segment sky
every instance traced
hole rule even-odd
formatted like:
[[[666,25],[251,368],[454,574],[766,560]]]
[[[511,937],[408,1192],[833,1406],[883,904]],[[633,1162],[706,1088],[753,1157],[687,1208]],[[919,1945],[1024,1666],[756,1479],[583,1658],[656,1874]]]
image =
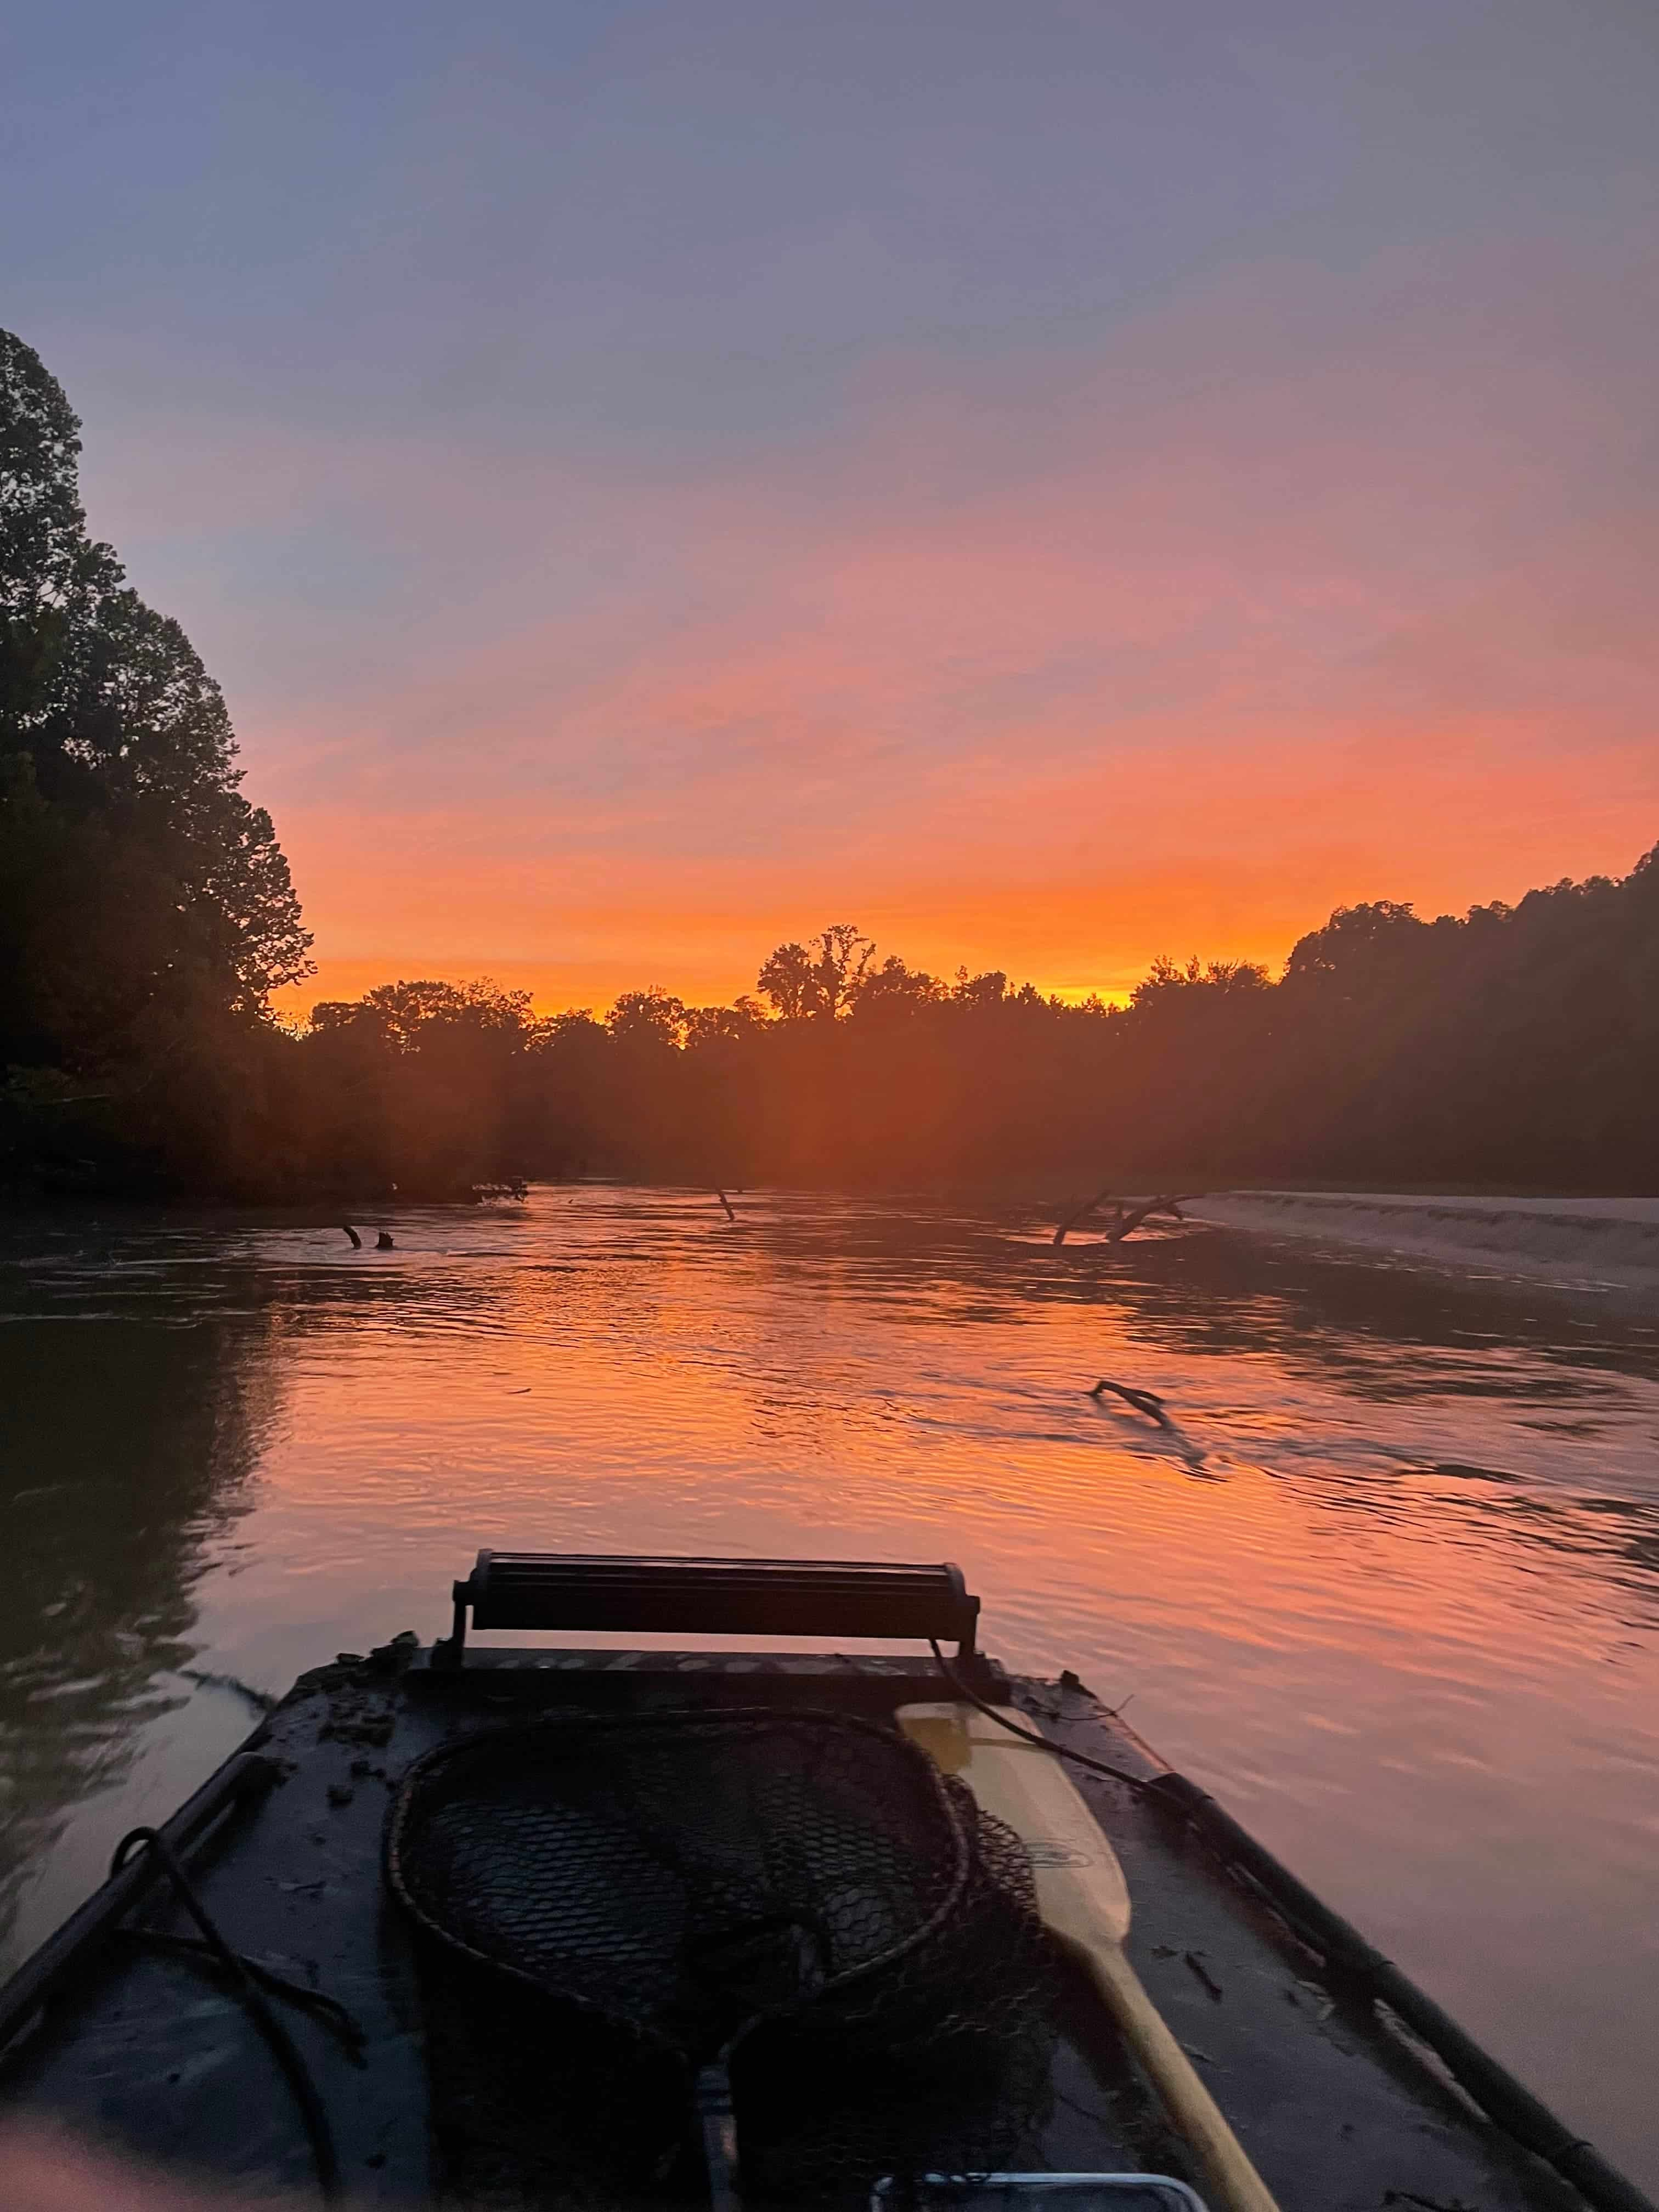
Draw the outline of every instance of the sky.
[[[658,982],[696,1002],[747,990],[770,946],[843,919],[934,970],[999,967],[1067,994],[1122,994],[1158,952],[1278,960],[1338,903],[1389,896],[1431,914],[1630,864],[1659,837],[1653,576],[1659,513],[1652,368],[1659,319],[1659,21],[1646,0],[354,0],[354,3],[66,0],[0,28],[0,320],[39,348],[83,419],[88,517],[225,685],[254,799],[271,809],[315,936],[319,973],[292,1005],[404,975],[492,976],[556,1008]]]

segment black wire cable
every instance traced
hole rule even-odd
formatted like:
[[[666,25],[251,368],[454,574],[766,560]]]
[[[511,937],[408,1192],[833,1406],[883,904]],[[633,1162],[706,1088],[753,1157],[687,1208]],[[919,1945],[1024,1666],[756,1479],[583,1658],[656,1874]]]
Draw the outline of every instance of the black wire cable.
[[[317,1990],[278,1974],[243,1952],[234,1954],[245,1972],[268,1994],[309,2014],[333,2034],[354,2064],[363,2068],[367,2035],[346,2007],[324,1991]],[[125,1928],[117,1931],[123,1940],[135,1947],[182,1959],[212,1971],[219,1970],[219,1955],[204,1940],[141,1928]]]
[[[937,1639],[928,1638],[929,1646],[938,1667],[954,1694],[988,1717],[1012,1735],[1083,1767],[1127,1785],[1137,1794],[1146,1794],[1152,1786],[1149,1780],[1051,1739],[1036,1730],[1018,1725],[972,1691],[947,1661]]]
[[[143,1846],[155,1856],[176,1896],[198,1928],[205,1948],[230,1984],[275,2057],[302,2117],[324,2203],[332,2205],[341,2201],[342,2185],[338,2160],[326,2112],[301,2053],[246,1965],[231,1948],[209,1915],[166,1838],[155,1827],[141,1826],[131,1831],[116,1847],[112,1862],[112,1875],[122,1870],[137,1847]]]

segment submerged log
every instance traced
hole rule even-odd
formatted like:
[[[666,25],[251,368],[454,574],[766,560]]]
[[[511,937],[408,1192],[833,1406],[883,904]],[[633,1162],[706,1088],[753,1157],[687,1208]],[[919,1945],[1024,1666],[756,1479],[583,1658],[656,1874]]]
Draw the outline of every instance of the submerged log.
[[[1106,1241],[1112,1243],[1122,1243],[1149,1218],[1164,1215],[1184,1221],[1180,1206],[1206,1194],[1203,1193],[1177,1193],[1159,1194],[1146,1200],[1128,1200],[1114,1196],[1109,1188],[1100,1192],[1073,1211],[1057,1228],[1052,1241],[1056,1249],[1063,1245],[1066,1234],[1101,1206],[1109,1203],[1115,1207],[1115,1217],[1106,1231]]]
[[[1175,1425],[1164,1410],[1164,1401],[1156,1394],[1103,1378],[1094,1385],[1088,1395],[1098,1400],[1103,1394],[1110,1392],[1149,1417],[1163,1428],[1172,1431]]]
[[[1112,1196],[1108,1188],[1101,1191],[1079,1206],[1059,1224],[1053,1237],[1053,1243],[1057,1249],[1062,1245],[1068,1231]]]
[[[1108,1242],[1122,1242],[1148,1218],[1165,1215],[1184,1221],[1180,1206],[1205,1194],[1201,1193],[1162,1194],[1127,1209],[1120,1203],[1117,1220],[1108,1234]]]
[[[362,1249],[362,1238],[350,1224],[342,1224],[342,1228],[354,1249]]]

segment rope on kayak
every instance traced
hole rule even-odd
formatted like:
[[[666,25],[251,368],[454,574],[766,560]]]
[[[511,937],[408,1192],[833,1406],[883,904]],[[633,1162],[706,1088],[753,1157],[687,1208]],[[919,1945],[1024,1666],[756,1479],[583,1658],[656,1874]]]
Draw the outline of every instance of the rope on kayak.
[[[1146,1794],[1152,1786],[1146,1779],[1018,1724],[970,1689],[945,1657],[937,1639],[928,1638],[929,1645],[938,1667],[955,1695],[980,1711],[1012,1735],[1083,1767],[1122,1784],[1137,1794]]]
[[[329,1995],[281,1976],[243,1952],[235,1956],[246,1972],[267,1993],[311,2015],[334,2036],[355,2066],[365,2067],[366,2033],[348,2008]],[[218,1971],[218,1955],[204,1940],[144,1929],[126,1928],[116,1932],[130,1944]]]
[[[303,2120],[323,2201],[331,2205],[339,2203],[343,2193],[338,2159],[326,2111],[301,2055],[260,1985],[265,1973],[232,1949],[207,1911],[165,1837],[153,1826],[138,1826],[122,1838],[112,1857],[111,1875],[120,1873],[138,1847],[155,1855],[179,1901],[199,1929],[204,1948],[230,1984],[276,2061]]]

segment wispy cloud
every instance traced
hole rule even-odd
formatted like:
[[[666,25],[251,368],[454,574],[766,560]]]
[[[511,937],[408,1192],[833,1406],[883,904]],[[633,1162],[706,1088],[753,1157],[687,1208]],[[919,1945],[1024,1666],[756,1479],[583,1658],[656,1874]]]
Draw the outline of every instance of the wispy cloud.
[[[1642,391],[1656,269],[1622,222],[1596,240],[1492,242],[1343,271],[1285,259],[1231,270],[1091,338],[967,365],[909,350],[858,362],[832,425],[759,454],[626,468],[572,451],[392,436],[344,441],[199,421],[94,457],[95,521],[133,550],[137,580],[188,599],[199,643],[226,676],[260,793],[273,801],[326,963],[353,972],[489,968],[535,980],[544,998],[597,997],[649,975],[699,994],[742,988],[775,937],[850,914],[928,963],[1000,961],[1054,987],[1120,988],[1161,948],[1276,957],[1340,898],[1392,894],[1453,907],[1571,871],[1626,866],[1659,830],[1651,625],[1641,593],[1659,535]]]

